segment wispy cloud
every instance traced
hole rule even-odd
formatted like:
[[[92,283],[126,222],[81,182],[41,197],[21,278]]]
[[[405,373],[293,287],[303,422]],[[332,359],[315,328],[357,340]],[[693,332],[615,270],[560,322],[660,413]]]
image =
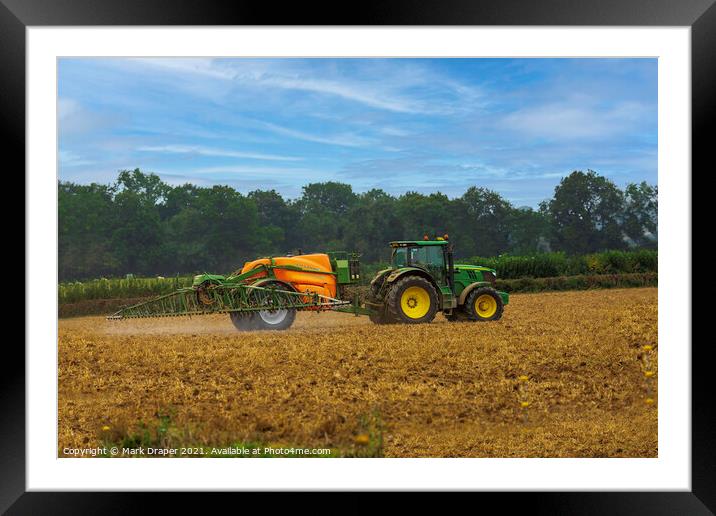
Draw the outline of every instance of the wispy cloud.
[[[74,99],[59,97],[57,103],[57,115],[58,121],[62,128],[64,136],[76,135],[80,135],[92,132],[97,132],[111,127],[117,124],[124,116],[120,113],[113,115],[101,114],[89,109],[80,102]]]
[[[74,167],[90,165],[94,164],[96,162],[93,160],[85,159],[73,152],[64,150],[59,150],[59,161],[61,166],[68,167]]]
[[[347,133],[323,136],[284,127],[272,123],[262,122],[259,124],[264,128],[272,132],[282,135],[301,140],[318,143],[348,147],[360,147],[375,144],[375,140],[370,138],[363,137],[359,135]]]
[[[232,165],[225,166],[221,166],[199,167],[191,169],[191,173],[202,174],[217,174],[260,175],[267,177],[274,175],[291,175],[311,173],[316,170],[303,167],[271,167]]]
[[[371,107],[401,113],[425,113],[436,111],[413,100],[390,95],[383,92],[375,91],[372,87],[362,84],[315,79],[274,76],[263,76],[256,79],[263,85],[296,90],[332,95]]]
[[[215,148],[192,145],[173,145],[144,146],[137,147],[137,151],[148,152],[178,154],[192,154],[206,156],[210,156],[251,159],[258,160],[287,161],[299,161],[303,158],[289,156],[265,154],[248,152],[235,151],[230,149]]]
[[[552,138],[566,140],[577,140],[616,137],[635,128],[648,116],[655,116],[654,110],[641,103],[632,101],[619,103],[613,106],[604,107],[592,105],[581,100],[545,104],[518,110],[507,115],[502,119],[500,125],[504,128],[521,132],[535,137]]]
[[[219,67],[215,65],[215,60],[211,58],[127,58],[124,62],[134,64],[141,67],[151,67],[158,68],[184,75],[190,74],[195,75],[199,75],[216,79],[229,80],[233,79],[236,75],[236,73],[224,67]],[[122,60],[117,62],[121,64]]]
[[[317,78],[311,68],[303,69],[293,66],[287,70],[278,68],[269,60],[246,60],[239,65],[223,60],[207,58],[134,58],[126,61],[144,67],[152,67],[184,76],[191,75],[265,89],[277,89],[310,93],[334,97],[376,109],[405,114],[438,114],[451,112],[456,105],[473,105],[482,94],[478,88],[458,81],[429,73],[426,69],[404,65],[395,67],[390,76],[383,75],[363,77],[359,80],[343,76],[339,79]],[[453,107],[433,100],[436,91],[441,95],[451,94]],[[431,93],[430,98],[424,99],[425,93]]]

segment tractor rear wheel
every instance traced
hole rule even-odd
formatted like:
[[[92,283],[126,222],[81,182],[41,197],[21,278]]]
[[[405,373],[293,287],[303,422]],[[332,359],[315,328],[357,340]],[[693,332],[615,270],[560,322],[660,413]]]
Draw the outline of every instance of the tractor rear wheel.
[[[411,275],[400,279],[390,287],[386,297],[387,311],[389,316],[397,322],[412,324],[431,322],[434,318],[438,309],[438,299],[436,290],[428,280],[420,276]]]
[[[464,309],[467,315],[470,320],[482,322],[487,321],[495,321],[500,319],[503,313],[504,308],[504,304],[498,292],[494,289],[490,287],[480,287],[474,289],[468,296],[464,305]]]

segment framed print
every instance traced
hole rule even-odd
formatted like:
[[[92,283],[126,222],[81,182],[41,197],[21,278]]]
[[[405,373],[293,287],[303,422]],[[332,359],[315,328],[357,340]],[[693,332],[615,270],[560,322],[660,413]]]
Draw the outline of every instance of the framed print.
[[[26,171],[26,349],[4,380],[3,508],[23,512],[89,503],[104,511],[119,494],[70,494],[65,491],[247,491],[266,490],[531,491],[526,504],[582,512],[624,511],[635,504],[652,513],[708,513],[714,506],[707,360],[691,342],[691,169],[705,159],[713,91],[714,8],[711,2],[636,2],[594,9],[590,4],[455,3],[383,8],[367,4],[351,19],[288,11],[269,14],[236,6],[187,4],[167,12],[156,4],[54,4],[2,1],[3,113],[9,146]]]

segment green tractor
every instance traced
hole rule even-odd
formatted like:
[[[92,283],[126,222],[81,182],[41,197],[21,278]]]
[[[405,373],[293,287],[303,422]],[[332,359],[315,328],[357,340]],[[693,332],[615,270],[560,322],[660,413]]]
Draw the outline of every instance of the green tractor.
[[[229,275],[203,274],[195,276],[193,285],[122,309],[107,317],[112,320],[150,317],[188,316],[227,313],[238,330],[274,329],[281,330],[291,327],[297,311],[336,311],[368,316],[375,324],[431,322],[439,310],[451,321],[492,321],[500,318],[509,299],[508,294],[495,289],[496,270],[478,266],[454,264],[452,247],[447,238],[426,239],[420,241],[396,241],[390,243],[392,250],[391,267],[378,272],[371,282],[367,296],[362,301],[355,291],[350,295],[350,287],[360,286],[361,278],[358,255],[343,252],[264,258],[245,263],[242,268]]]
[[[392,250],[391,267],[378,272],[371,282],[368,297],[365,303],[371,321],[378,324],[401,323],[413,324],[431,322],[439,310],[451,321],[494,321],[501,318],[505,306],[509,301],[509,294],[495,290],[496,271],[487,267],[468,265],[454,264],[452,246],[446,238],[426,239],[419,241],[395,241],[390,243]]]

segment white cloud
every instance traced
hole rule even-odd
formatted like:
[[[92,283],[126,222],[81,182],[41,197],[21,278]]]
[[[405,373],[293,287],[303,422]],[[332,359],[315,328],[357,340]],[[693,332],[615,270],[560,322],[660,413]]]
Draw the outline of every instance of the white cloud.
[[[443,114],[475,107],[477,99],[483,96],[477,89],[432,73],[425,67],[403,65],[363,75],[358,79],[341,76],[334,78],[315,77],[320,73],[329,73],[312,68],[296,66],[292,63],[286,66],[286,60],[270,60],[248,59],[235,63],[209,58],[130,58],[119,64],[136,63],[142,66],[180,74],[186,79],[180,85],[205,92],[212,89],[211,85],[206,83],[206,79],[216,79],[220,81],[217,90],[226,93],[226,82],[245,86],[309,92],[336,97],[377,109],[406,114]],[[194,75],[202,78],[202,84],[185,82],[188,75]],[[451,96],[450,101],[446,101],[445,95]],[[436,101],[436,95],[443,101]]]
[[[389,136],[393,136],[402,137],[409,136],[413,133],[405,129],[396,127],[385,126],[380,128],[379,131],[383,134]]]
[[[57,108],[58,128],[61,135],[68,135],[75,134],[84,135],[90,133],[95,133],[109,128],[116,124],[121,119],[121,115],[114,115],[102,114],[87,108],[82,104],[76,100],[64,97],[58,97],[57,104]]]
[[[60,165],[64,167],[74,167],[94,164],[96,161],[88,160],[83,158],[79,155],[71,151],[60,150],[58,154],[59,160]]]
[[[337,134],[329,136],[322,136],[282,127],[278,125],[266,122],[260,122],[261,126],[275,133],[307,141],[332,145],[351,147],[359,147],[371,145],[376,142],[372,139],[353,134]]]
[[[58,98],[57,103],[57,115],[59,120],[65,120],[74,113],[78,112],[78,104],[75,100],[66,98]]]
[[[503,128],[520,132],[535,137],[574,140],[586,138],[606,138],[618,136],[630,130],[652,111],[642,104],[635,102],[624,102],[607,109],[599,109],[585,102],[565,101],[519,110],[505,116],[499,123]]]
[[[261,160],[288,161],[300,161],[302,158],[288,156],[243,152],[224,149],[186,145],[163,145],[159,146],[140,146],[137,151],[179,154],[195,154],[207,156],[227,157],[252,159]]]
[[[252,175],[282,175],[293,176],[297,174],[309,174],[316,171],[313,169],[297,167],[296,168],[284,167],[272,167],[250,166],[229,166],[224,166],[202,167],[190,170],[191,174],[229,174]]]
[[[258,82],[264,85],[277,87],[285,89],[299,90],[336,96],[375,108],[402,113],[425,113],[427,108],[410,99],[393,96],[384,92],[375,91],[371,87],[364,84],[354,84],[347,82],[343,82],[305,78],[296,78],[276,76],[263,76],[258,78]]]
[[[192,74],[201,75],[218,79],[229,80],[233,79],[236,75],[236,73],[224,67],[218,67],[214,65],[214,60],[210,58],[155,58],[140,57],[136,58],[128,58],[127,62],[135,63],[146,66],[164,69],[170,71],[179,72],[183,74]]]

